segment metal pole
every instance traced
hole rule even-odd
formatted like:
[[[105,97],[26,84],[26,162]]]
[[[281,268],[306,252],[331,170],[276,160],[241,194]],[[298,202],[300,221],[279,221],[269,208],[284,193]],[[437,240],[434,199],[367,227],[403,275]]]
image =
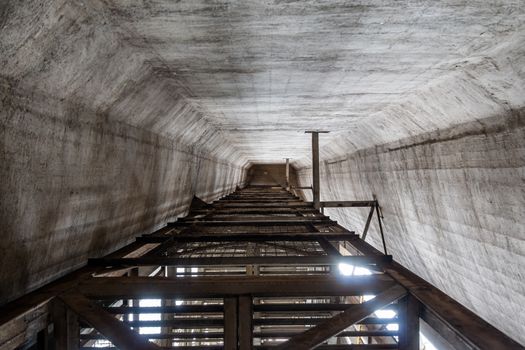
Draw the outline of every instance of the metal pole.
[[[312,161],[313,183],[312,185],[313,189],[313,201],[315,209],[320,209],[320,195],[319,164],[319,136],[318,132],[312,132]]]
[[[290,190],[290,186],[289,171],[289,158],[285,158],[286,160],[286,190],[288,191]]]
[[[306,131],[305,133],[312,133],[312,165],[313,181],[312,185],[313,199],[314,208],[319,210],[321,206],[320,203],[320,181],[319,174],[320,176],[319,169],[319,133],[328,133],[328,131],[320,131]]]

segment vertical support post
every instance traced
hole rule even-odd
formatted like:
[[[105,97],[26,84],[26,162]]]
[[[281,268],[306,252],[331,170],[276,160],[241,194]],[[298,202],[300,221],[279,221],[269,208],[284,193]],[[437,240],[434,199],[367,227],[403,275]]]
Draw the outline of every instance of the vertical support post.
[[[238,342],[238,306],[236,297],[229,297],[224,299],[224,350],[237,350]]]
[[[55,348],[57,350],[79,350],[79,324],[77,315],[67,308],[64,304],[59,301],[55,301],[53,304],[53,312],[52,310]]]
[[[319,134],[316,132],[312,132],[312,163],[313,181],[312,185],[313,189],[313,201],[315,209],[320,209],[320,194],[319,163]]]
[[[238,301],[238,324],[239,350],[252,350],[253,346],[253,304],[251,296],[239,296]]]
[[[321,208],[320,201],[320,182],[319,159],[319,133],[328,133],[328,131],[320,131],[305,131],[305,133],[312,133],[312,173],[313,177],[312,182],[313,202],[314,208],[318,210]]]
[[[224,298],[224,350],[253,350],[253,301],[251,296],[247,295]]]
[[[48,327],[46,326],[45,328],[37,333],[37,340],[36,349],[39,350],[48,350],[49,348],[49,338]]]
[[[285,158],[286,160],[286,190],[288,191],[290,190],[290,186],[289,167],[289,162],[290,158]]]
[[[378,223],[380,231],[381,237],[385,255],[388,255],[385,241],[383,229],[382,224],[381,217],[379,209],[379,205],[377,201],[376,200],[375,207],[378,220]]]
[[[365,240],[369,229],[374,212],[375,208],[375,206],[372,206],[369,213],[362,236],[361,237],[362,240]]]
[[[136,277],[139,276],[139,268],[133,268],[128,272],[128,276],[132,277]],[[133,307],[139,307],[140,305],[140,300],[138,299],[130,299],[127,304]],[[138,321],[139,315],[139,313],[135,314],[129,314],[128,316],[128,320],[131,321]]]
[[[409,294],[399,302],[398,318],[399,322],[399,350],[419,350],[419,318],[421,310],[421,304],[417,299],[410,294]]]

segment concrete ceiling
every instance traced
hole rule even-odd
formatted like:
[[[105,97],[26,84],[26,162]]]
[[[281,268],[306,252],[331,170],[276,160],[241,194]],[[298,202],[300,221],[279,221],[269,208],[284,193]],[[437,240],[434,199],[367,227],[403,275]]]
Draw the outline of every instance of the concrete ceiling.
[[[12,0],[0,4],[0,75],[5,81],[2,85],[21,96],[41,94],[40,98],[50,111],[65,101],[72,105],[82,105],[115,121],[167,136],[184,146],[212,157],[235,163],[282,161],[282,157],[291,157],[297,167],[309,164],[310,144],[306,129],[327,129],[333,132],[321,138],[322,159],[335,158],[357,150],[496,114],[507,105],[525,105],[525,30],[525,7],[521,1],[220,1],[124,0],[34,0],[21,2]]]
[[[322,138],[327,142],[370,121],[375,115],[394,103],[408,99],[429,84],[457,68],[458,63],[501,42],[502,38],[516,32],[524,21],[524,10],[519,1],[290,1],[235,1],[107,0],[106,4],[112,9],[112,20],[124,29],[123,39],[127,44],[153,53],[155,60],[151,63],[161,76],[175,80],[188,89],[190,102],[206,115],[209,122],[222,132],[231,144],[241,150],[249,161],[279,161],[284,157],[301,158],[309,154],[309,137],[302,133],[308,129],[327,129],[334,133]]]

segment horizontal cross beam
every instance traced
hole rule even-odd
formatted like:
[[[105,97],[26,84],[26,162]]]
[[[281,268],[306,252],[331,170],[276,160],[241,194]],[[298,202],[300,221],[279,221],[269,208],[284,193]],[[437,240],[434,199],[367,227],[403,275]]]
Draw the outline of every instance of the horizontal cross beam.
[[[164,298],[185,297],[208,298],[243,295],[250,295],[263,297],[296,296],[343,296],[375,294],[391,287],[394,283],[390,278],[379,274],[366,276],[339,277],[327,276],[268,276],[196,277],[170,278],[148,277],[98,277],[80,283],[79,288],[83,294],[92,298],[105,299],[113,299],[126,298],[132,299],[143,298]]]
[[[264,256],[242,257],[210,257],[196,258],[158,257],[151,256],[135,258],[104,258],[90,259],[89,264],[93,266],[116,267],[143,266],[213,266],[226,265],[230,266],[235,265],[248,265],[253,264],[266,266],[295,265],[307,266],[314,265],[337,265],[341,263],[346,263],[351,265],[360,266],[373,265],[378,266],[392,261],[392,255],[378,255],[368,256],[362,255],[348,256],[326,255],[320,255],[316,256]]]

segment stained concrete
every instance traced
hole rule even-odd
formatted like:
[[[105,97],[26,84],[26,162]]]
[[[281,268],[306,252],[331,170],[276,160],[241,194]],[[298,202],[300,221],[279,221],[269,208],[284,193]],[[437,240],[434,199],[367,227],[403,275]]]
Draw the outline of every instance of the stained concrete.
[[[209,201],[242,184],[249,164],[292,158],[304,185],[308,185],[310,138],[302,132],[308,129],[328,129],[333,132],[321,137],[325,199],[350,199],[375,193],[383,204],[390,243],[394,256],[523,343],[523,294],[523,228],[524,196],[522,111],[525,105],[525,8],[522,1],[429,1],[304,1],[38,0],[5,0],[0,2],[0,115],[2,262],[0,303],[33,288],[81,264],[88,255],[98,255],[184,211],[194,193]],[[358,219],[339,215],[340,220],[352,227]],[[371,232],[370,240],[377,245],[377,236]]]

